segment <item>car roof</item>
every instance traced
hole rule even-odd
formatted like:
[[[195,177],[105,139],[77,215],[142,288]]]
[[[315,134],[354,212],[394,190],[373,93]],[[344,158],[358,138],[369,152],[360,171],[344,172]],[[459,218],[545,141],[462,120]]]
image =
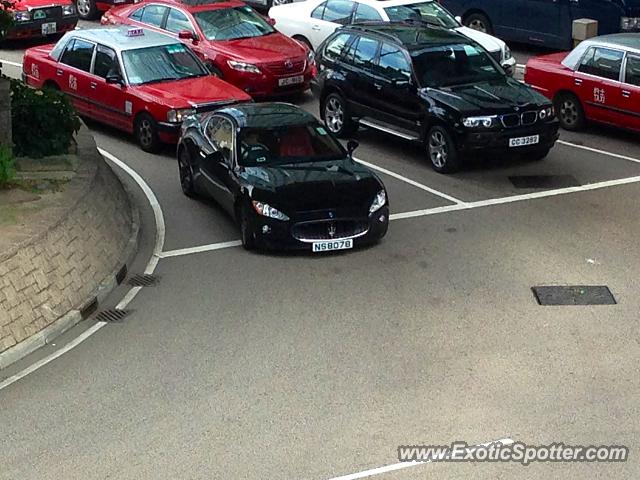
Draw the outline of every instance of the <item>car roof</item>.
[[[419,22],[406,21],[392,22],[377,21],[375,22],[360,22],[343,27],[343,30],[358,30],[364,32],[376,33],[398,41],[404,45],[409,49],[419,49],[430,46],[458,44],[472,44],[474,42],[465,36],[455,31]]]
[[[615,46],[637,51],[640,50],[640,33],[619,33],[617,34],[603,35],[586,40],[592,44],[597,44]]]
[[[279,126],[291,126],[311,123],[318,121],[313,115],[301,108],[291,104],[279,102],[271,102],[269,103],[244,103],[226,107],[217,110],[213,113],[224,114],[232,117],[236,122],[240,128],[255,128]]]
[[[111,48],[117,51],[122,51],[155,46],[169,45],[179,43],[179,41],[168,35],[148,29],[126,26],[117,26],[113,27],[75,30],[69,34],[70,37],[83,39],[98,43]],[[134,32],[142,30],[142,35],[130,36],[128,32]]]

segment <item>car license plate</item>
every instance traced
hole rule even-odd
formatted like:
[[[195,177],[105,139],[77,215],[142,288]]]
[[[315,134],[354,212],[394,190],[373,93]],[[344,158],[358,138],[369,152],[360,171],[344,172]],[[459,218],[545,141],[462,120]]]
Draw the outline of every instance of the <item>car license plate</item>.
[[[305,78],[301,75],[297,76],[284,78],[279,79],[279,86],[285,86],[303,83],[304,79]]]
[[[320,241],[312,243],[312,252],[323,252],[349,249],[353,248],[353,239],[345,239],[343,240],[338,240]]]
[[[540,135],[534,135],[532,136],[521,137],[513,138],[509,139],[509,147],[520,147],[532,145],[539,143]]]
[[[41,31],[42,35],[48,35],[55,34],[57,31],[57,24],[54,22],[51,22],[47,23],[43,23],[41,27]]]

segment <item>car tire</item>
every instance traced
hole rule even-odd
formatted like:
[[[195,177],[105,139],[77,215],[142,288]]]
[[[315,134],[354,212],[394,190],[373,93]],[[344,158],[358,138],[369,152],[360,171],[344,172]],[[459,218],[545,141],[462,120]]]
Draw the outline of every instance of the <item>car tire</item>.
[[[429,160],[433,169],[439,173],[450,173],[459,169],[459,156],[456,146],[447,130],[441,126],[434,126],[429,131],[426,138],[426,147]]]
[[[160,141],[158,135],[158,131],[157,122],[147,113],[141,113],[137,118],[134,127],[135,136],[138,143],[142,150],[146,152],[153,153],[158,151],[160,147]]]
[[[529,161],[540,161],[545,159],[548,155],[550,151],[550,148],[543,148],[539,149],[533,150],[525,154],[524,153],[524,158]]]
[[[94,20],[98,18],[100,13],[97,8],[95,0],[76,0],[76,8],[79,18],[86,20]]]
[[[493,31],[492,25],[488,17],[485,14],[477,12],[479,13],[473,13],[464,18],[463,24],[468,27],[482,32],[491,35]]]
[[[343,137],[352,133],[355,129],[355,125],[352,119],[350,118],[346,103],[342,96],[337,93],[330,93],[324,100],[322,107],[323,118],[326,127],[331,133],[339,137]]]
[[[186,148],[180,148],[178,155],[178,164],[181,188],[185,196],[192,198],[196,198],[197,194],[195,186],[189,153]]]
[[[584,128],[586,121],[583,107],[578,97],[570,93],[559,93],[554,100],[554,105],[558,119],[562,128],[569,131],[578,131]]]
[[[238,222],[240,227],[241,235],[241,239],[243,248],[248,251],[256,249],[257,245],[255,233],[250,230],[248,212],[246,207],[242,207],[240,210]]]

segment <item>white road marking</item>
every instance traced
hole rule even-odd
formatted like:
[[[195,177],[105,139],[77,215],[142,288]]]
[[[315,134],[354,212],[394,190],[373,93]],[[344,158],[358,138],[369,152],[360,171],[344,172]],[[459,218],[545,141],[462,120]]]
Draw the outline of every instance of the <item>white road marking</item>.
[[[0,63],[4,65],[7,65],[19,68],[22,68],[22,63],[15,62],[7,60],[4,60],[0,59]]]
[[[435,462],[429,460],[421,462],[402,462],[355,473],[329,479],[330,480],[355,480],[374,476],[395,471],[427,464]],[[466,451],[470,451],[478,447],[486,447],[492,444],[500,443],[504,446],[510,445],[514,443],[513,439],[507,438],[495,441],[467,447]]]
[[[465,204],[465,202],[461,200],[427,186],[403,176],[392,171],[360,159],[354,158],[354,160],[361,164],[402,181],[406,183],[440,197],[456,204]]]
[[[544,198],[567,194],[595,190],[640,182],[640,176],[636,176],[626,178],[600,182],[578,186],[511,196],[478,201],[459,205],[453,205],[401,213],[390,215],[390,220],[395,220],[420,217],[455,211],[466,210],[496,205],[512,203],[528,200]]]
[[[159,254],[160,258],[165,258],[181,256],[197,253],[212,251],[222,249],[242,246],[242,240],[235,240],[233,241],[223,242],[211,244],[188,248],[166,251]]]
[[[636,163],[640,163],[640,159],[635,158],[628,156],[618,154],[591,147],[576,144],[568,141],[558,140],[557,143],[567,146],[573,147],[579,149],[613,157],[629,161]]]
[[[159,260],[159,255],[163,250],[165,238],[165,225],[163,213],[155,195],[148,185],[137,172],[113,155],[98,147],[98,151],[126,173],[137,183],[144,193],[153,210],[156,226],[156,235],[153,255],[149,261],[145,270],[145,274],[153,274]],[[105,326],[107,322],[97,322],[83,333],[62,347],[14,375],[6,379],[0,383],[0,390],[5,388],[53,361],[74,348]],[[141,289],[141,287],[132,287],[116,307],[116,309],[125,309],[128,304],[132,301]]]

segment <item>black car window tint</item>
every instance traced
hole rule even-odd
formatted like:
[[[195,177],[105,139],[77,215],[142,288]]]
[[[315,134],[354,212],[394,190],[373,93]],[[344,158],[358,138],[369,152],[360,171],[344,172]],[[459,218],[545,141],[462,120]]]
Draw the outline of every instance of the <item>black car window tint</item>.
[[[624,56],[623,52],[604,48],[593,47],[587,51],[579,66],[578,71],[592,75],[613,80],[619,80],[622,62]]]
[[[136,10],[131,14],[130,13],[130,18],[135,20],[140,21],[143,13],[144,8],[140,8]]]
[[[628,56],[627,58],[625,83],[637,86],[640,86],[640,57]]]
[[[311,14],[311,18],[322,19],[323,13],[327,2],[323,2],[313,10]]]
[[[383,43],[381,48],[378,62],[378,66],[380,74],[392,80],[408,80],[411,76],[411,67],[409,62],[400,48],[394,45],[386,43]]]
[[[60,60],[61,63],[74,67],[90,73],[91,63],[95,46],[92,43],[82,40],[76,38],[67,48],[63,54]]]
[[[233,140],[233,128],[231,122],[225,118],[215,117],[208,122],[206,129],[207,136],[216,150],[222,153],[225,162],[230,166],[232,162]]]
[[[149,5],[145,7],[141,17],[141,22],[150,25],[159,27],[161,26],[166,12],[168,8],[163,6],[157,5]]]
[[[371,69],[373,63],[376,57],[379,44],[379,41],[366,37],[360,37],[354,51],[353,61],[355,65],[367,69]]]
[[[175,8],[170,8],[166,23],[165,29],[173,33],[178,33],[182,31],[188,31],[193,32],[193,27],[187,16]]]
[[[104,78],[111,74],[119,73],[117,66],[116,55],[115,51],[102,45],[98,45],[95,56],[93,73],[97,76]]]
[[[381,21],[382,17],[381,16],[376,9],[368,5],[360,3],[357,3],[357,7],[354,18],[353,22],[364,21]]]
[[[326,4],[323,15],[323,20],[344,25],[350,24],[351,15],[354,7],[354,2],[346,0],[329,0]]]
[[[350,34],[345,33],[341,33],[329,41],[326,46],[324,52],[324,57],[325,57],[331,60],[336,60],[340,58],[350,38]]]

